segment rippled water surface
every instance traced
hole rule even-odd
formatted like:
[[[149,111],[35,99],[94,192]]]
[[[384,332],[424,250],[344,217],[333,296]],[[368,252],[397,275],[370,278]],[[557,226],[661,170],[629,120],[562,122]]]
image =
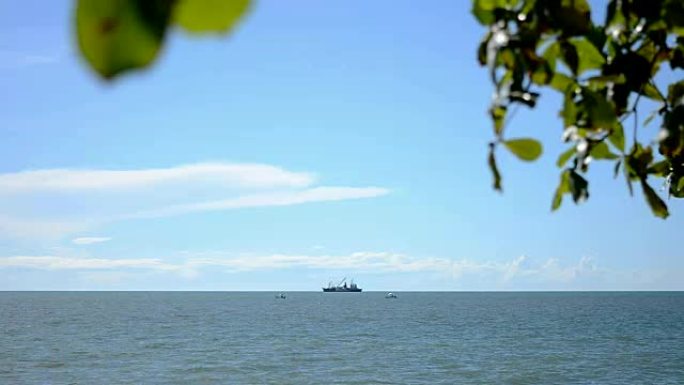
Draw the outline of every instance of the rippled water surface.
[[[274,293],[84,292],[0,292],[0,384],[455,384],[684,384],[684,293],[398,293],[398,299],[384,299],[384,293],[287,293],[287,299],[276,299]]]

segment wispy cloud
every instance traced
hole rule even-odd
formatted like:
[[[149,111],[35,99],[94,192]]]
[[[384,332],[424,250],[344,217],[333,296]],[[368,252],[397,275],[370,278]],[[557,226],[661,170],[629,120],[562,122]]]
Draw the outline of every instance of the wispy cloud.
[[[111,240],[113,238],[107,237],[79,237],[74,239],[73,238],[72,243],[78,245],[87,245],[106,242]]]
[[[295,191],[281,191],[268,193],[252,194],[241,196],[235,198],[194,203],[172,206],[160,209],[140,212],[122,218],[144,218],[163,217],[196,212],[226,210],[244,208],[276,206],[286,206],[307,203],[345,200],[377,197],[388,194],[389,190],[376,187],[355,188],[351,187],[319,187]]]
[[[54,63],[58,61],[58,57],[53,55],[39,54],[30,53],[18,51],[2,49],[0,52],[0,69],[17,69],[31,66],[49,64]]]
[[[0,258],[0,267],[6,267],[49,270],[101,270],[134,268],[137,269],[147,269],[171,271],[178,270],[179,266],[168,264],[159,259],[110,259],[88,258],[58,257],[60,256],[15,256]]]
[[[260,164],[201,163],[167,168],[131,170],[95,170],[61,169],[32,170],[13,173],[0,174],[0,195],[45,191],[70,192],[81,190],[132,190],[168,184],[193,183],[206,183],[233,188],[304,187],[313,183],[314,178],[311,174],[288,171],[278,167]]]
[[[388,194],[389,190],[381,187],[315,186],[316,179],[312,173],[290,171],[273,165],[246,163],[227,163],[215,162],[183,165],[174,167],[122,170],[88,169],[54,169],[32,170],[0,174],[0,237],[59,237],[90,229],[98,225],[124,220],[166,217],[191,213],[246,208],[297,205],[314,202],[326,202],[377,197]]]

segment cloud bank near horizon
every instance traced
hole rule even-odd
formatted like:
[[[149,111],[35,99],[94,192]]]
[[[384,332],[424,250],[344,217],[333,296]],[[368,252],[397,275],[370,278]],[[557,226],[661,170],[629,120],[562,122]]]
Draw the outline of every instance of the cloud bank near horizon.
[[[159,258],[87,258],[46,255],[0,257],[0,271],[7,269],[35,270],[57,272],[69,271],[90,274],[109,274],[124,275],[131,272],[141,272],[155,274],[171,274],[187,279],[200,279],[205,274],[224,274],[270,272],[298,269],[332,275],[360,274],[387,277],[400,276],[419,276],[424,280],[436,280],[449,287],[450,283],[459,284],[453,288],[470,288],[474,290],[505,290],[510,289],[525,290],[528,286],[554,290],[635,290],[643,288],[657,288],[664,284],[663,277],[668,277],[668,272],[658,271],[630,271],[601,268],[590,257],[583,257],[578,260],[561,262],[557,257],[538,260],[522,256],[504,261],[480,261],[466,258],[454,259],[439,257],[427,257],[421,258],[386,252],[360,252],[338,255],[275,254],[263,255],[232,255],[222,252],[203,252],[199,253],[184,253],[182,258],[167,259]]]

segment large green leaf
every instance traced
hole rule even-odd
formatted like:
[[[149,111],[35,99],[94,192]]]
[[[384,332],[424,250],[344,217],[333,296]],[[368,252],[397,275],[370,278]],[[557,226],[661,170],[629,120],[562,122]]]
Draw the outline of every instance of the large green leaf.
[[[576,38],[571,40],[571,42],[574,46],[578,57],[577,68],[577,75],[581,75],[584,71],[599,69],[605,63],[605,59],[599,50],[590,42],[584,38]]]
[[[83,56],[94,70],[105,79],[110,79],[128,70],[145,67],[155,60],[162,44],[170,17],[173,2],[162,0],[118,0],[114,1],[96,0],[79,0],[76,7],[76,29],[78,44]]]
[[[230,31],[247,11],[250,5],[250,0],[179,0],[175,8],[173,16],[174,22],[189,32],[198,33],[214,32],[221,33],[225,33]]]
[[[533,161],[537,159],[541,154],[543,150],[541,143],[536,140],[529,138],[519,138],[504,141],[503,143],[509,151],[516,155],[519,159],[527,161]]]
[[[664,219],[668,217],[669,215],[668,209],[666,204],[648,184],[644,178],[641,183],[644,195],[654,215]]]

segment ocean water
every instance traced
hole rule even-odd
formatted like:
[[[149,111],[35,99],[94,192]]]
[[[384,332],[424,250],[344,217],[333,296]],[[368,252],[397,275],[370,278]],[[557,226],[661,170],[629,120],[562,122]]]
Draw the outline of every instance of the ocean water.
[[[684,293],[398,293],[398,299],[384,299],[384,293],[333,293],[291,292],[284,301],[271,292],[0,292],[0,384],[522,384],[684,384]]]

